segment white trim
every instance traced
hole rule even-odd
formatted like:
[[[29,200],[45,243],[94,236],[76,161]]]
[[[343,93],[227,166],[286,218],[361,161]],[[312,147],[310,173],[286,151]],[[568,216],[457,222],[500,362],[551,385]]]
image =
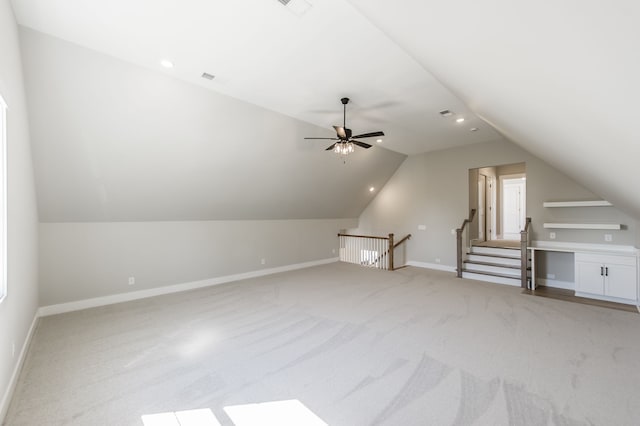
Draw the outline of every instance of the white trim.
[[[36,312],[25,340],[23,344],[18,358],[4,395],[0,403],[0,424],[3,424],[6,415],[14,392],[17,384],[18,378],[26,357],[27,351],[32,339],[39,316],[37,310]]]
[[[543,226],[544,228],[559,229],[581,229],[604,230],[620,230],[623,226],[620,224],[609,224],[587,223],[544,223]]]
[[[437,270],[456,273],[456,268],[452,266],[437,264],[415,261],[407,261],[406,264],[408,266],[412,266],[421,268]]]
[[[536,241],[531,241],[531,245],[527,249],[554,251],[579,252],[587,252],[605,253],[629,255],[637,255],[640,251],[640,250],[632,246],[605,244],[579,243],[552,241]]]
[[[8,291],[8,275],[7,234],[8,228],[7,224],[8,212],[8,199],[7,195],[8,191],[8,176],[7,157],[8,151],[7,146],[8,130],[7,115],[8,105],[0,94],[0,261],[2,264],[0,267],[0,304],[6,298]]]
[[[592,299],[594,299],[613,302],[637,306],[637,301],[633,299],[626,299],[608,296],[603,295],[599,295],[588,293],[579,292],[575,291],[575,296]]]
[[[518,275],[510,278],[496,276],[476,273],[469,271],[465,270],[462,275],[463,279],[468,279],[510,286],[515,287],[521,287],[521,279]]]
[[[563,201],[547,202],[543,202],[543,207],[548,208],[573,207],[598,207],[613,206],[610,202],[603,200],[593,200],[591,201]]]
[[[141,299],[162,295],[208,287],[230,282],[253,278],[321,265],[337,262],[340,258],[330,258],[320,260],[301,263],[237,274],[178,284],[138,291],[123,293],[53,305],[45,306],[39,308],[39,316],[46,316],[69,312]]]
[[[544,286],[563,289],[575,291],[575,283],[573,282],[562,281],[542,278],[536,278],[536,286]]]

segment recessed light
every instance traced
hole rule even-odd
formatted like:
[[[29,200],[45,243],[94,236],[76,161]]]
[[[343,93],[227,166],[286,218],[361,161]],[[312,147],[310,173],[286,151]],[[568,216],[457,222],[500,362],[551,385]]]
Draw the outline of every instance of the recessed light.
[[[472,127],[474,128],[470,128],[471,133],[472,132],[475,132],[479,130],[477,127]]]
[[[374,187],[370,187],[369,190],[371,192],[375,191],[375,188]]]
[[[376,142],[378,143],[382,143],[383,140],[381,139],[377,139]]]
[[[168,68],[173,68],[174,66],[173,62],[165,59],[160,62],[163,67]]]
[[[458,118],[456,120],[457,123],[461,123],[465,121],[466,120],[462,117]]]

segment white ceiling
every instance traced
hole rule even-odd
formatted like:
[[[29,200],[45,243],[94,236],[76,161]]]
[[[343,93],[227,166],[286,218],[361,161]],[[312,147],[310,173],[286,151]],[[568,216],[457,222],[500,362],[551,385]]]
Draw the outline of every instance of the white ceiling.
[[[397,3],[380,0],[348,0],[365,16],[462,99],[470,107],[507,137],[633,216],[640,219],[640,128],[638,121],[640,89],[640,2],[636,0],[542,0],[525,2],[509,0],[405,1],[400,8]]]
[[[408,154],[496,139],[499,132],[628,213],[640,219],[640,194],[633,190],[639,186],[640,130],[636,118],[640,93],[640,3],[636,0],[580,0],[521,2],[510,0],[459,0],[455,2],[412,0],[399,3],[380,0],[306,0],[312,6],[300,17],[276,0],[189,1],[167,0],[115,0],[104,2],[81,0],[13,0],[15,11],[20,24],[102,53],[203,87],[319,126],[308,129],[320,133],[341,121],[340,97],[347,96],[353,100],[348,113],[348,124],[356,133],[383,130],[387,135],[382,146]],[[447,107],[468,119],[462,124],[439,116],[438,111]],[[173,70],[160,69],[159,60],[169,58],[177,65]],[[214,81],[200,79],[202,71],[217,75]],[[480,132],[469,132],[469,127],[480,127]],[[313,135],[294,133],[294,138]],[[305,0],[291,0],[299,6]]]
[[[347,111],[347,124],[356,134],[380,130],[386,133],[383,143],[385,147],[405,154],[409,154],[491,140],[500,137],[495,130],[478,118],[457,98],[405,51],[344,0],[293,0],[287,8],[277,0],[214,1],[210,0],[121,0],[99,1],[75,0],[13,0],[15,12],[20,24],[57,37],[281,113],[326,128],[343,122],[340,98],[346,96],[352,99]],[[437,112],[448,108],[467,120],[457,125],[455,117],[443,118]],[[160,59],[170,59],[176,65],[171,71],[161,68]],[[306,4],[311,6],[301,17],[291,11]],[[204,71],[217,77],[211,82],[200,77]],[[478,132],[469,132],[472,127],[480,128]]]

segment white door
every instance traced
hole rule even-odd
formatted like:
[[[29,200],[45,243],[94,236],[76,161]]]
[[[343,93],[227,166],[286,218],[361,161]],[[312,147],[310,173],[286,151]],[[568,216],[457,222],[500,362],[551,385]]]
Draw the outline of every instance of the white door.
[[[486,234],[485,230],[486,226],[485,212],[486,200],[486,176],[481,174],[478,177],[478,241],[486,241]]]
[[[516,178],[512,179],[502,179],[502,229],[503,239],[520,239],[520,231],[524,228],[526,211],[525,200],[526,202],[526,181],[522,178]]]

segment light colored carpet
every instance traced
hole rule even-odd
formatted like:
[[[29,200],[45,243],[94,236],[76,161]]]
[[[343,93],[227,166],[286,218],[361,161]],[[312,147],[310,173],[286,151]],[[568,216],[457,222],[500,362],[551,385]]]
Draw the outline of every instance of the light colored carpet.
[[[39,322],[5,424],[10,425],[143,425],[143,416],[165,413],[178,417],[187,410],[202,409],[223,425],[234,425],[230,416],[245,404],[293,400],[330,425],[599,425],[638,425],[640,416],[640,315],[524,295],[517,288],[454,278],[453,274],[408,267],[393,273],[338,263],[193,291],[44,318]],[[204,426],[216,424],[203,422],[161,423]]]

